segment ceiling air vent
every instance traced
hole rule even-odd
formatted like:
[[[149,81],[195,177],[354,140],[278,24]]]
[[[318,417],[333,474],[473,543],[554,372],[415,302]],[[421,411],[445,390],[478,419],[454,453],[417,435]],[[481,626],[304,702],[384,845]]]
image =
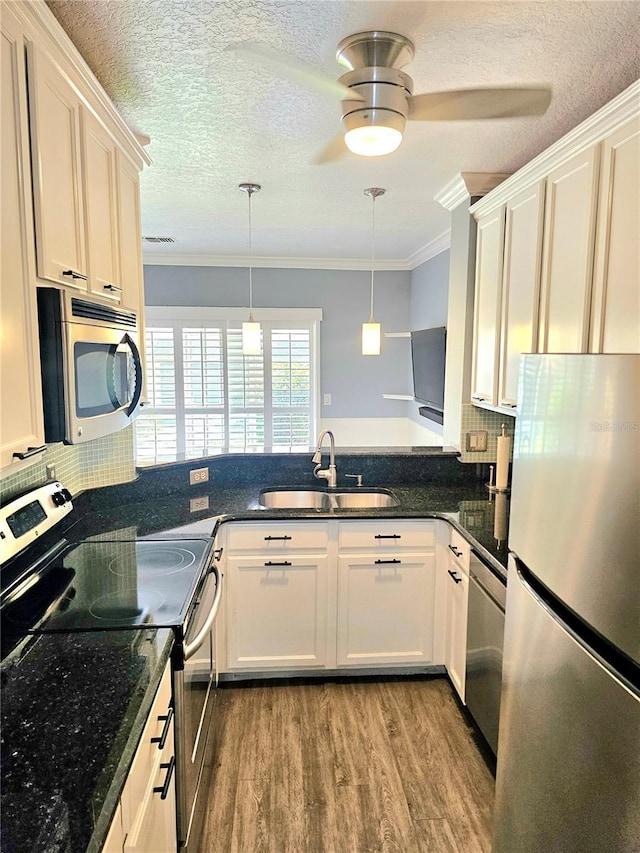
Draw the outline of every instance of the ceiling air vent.
[[[176,241],[173,237],[165,236],[143,236],[142,238],[143,242],[156,244],[161,243],[175,243]]]

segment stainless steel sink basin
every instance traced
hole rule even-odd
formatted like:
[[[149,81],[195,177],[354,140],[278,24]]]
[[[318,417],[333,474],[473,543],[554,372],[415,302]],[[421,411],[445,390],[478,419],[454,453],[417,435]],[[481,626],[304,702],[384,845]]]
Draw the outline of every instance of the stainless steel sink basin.
[[[371,490],[359,489],[351,491],[332,490],[328,491],[313,490],[265,489],[260,493],[259,502],[262,507],[272,509],[316,509],[328,511],[334,509],[342,510],[349,509],[383,508],[398,505],[398,501],[392,493],[382,490]]]

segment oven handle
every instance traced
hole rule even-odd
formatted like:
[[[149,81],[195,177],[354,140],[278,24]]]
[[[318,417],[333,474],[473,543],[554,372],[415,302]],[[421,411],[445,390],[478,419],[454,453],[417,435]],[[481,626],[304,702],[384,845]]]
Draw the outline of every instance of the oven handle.
[[[213,624],[217,614],[220,604],[222,592],[222,576],[217,566],[212,565],[211,572],[215,577],[216,581],[216,590],[215,597],[208,615],[201,629],[192,642],[188,643],[185,642],[183,648],[185,662],[191,658],[203,643]]]

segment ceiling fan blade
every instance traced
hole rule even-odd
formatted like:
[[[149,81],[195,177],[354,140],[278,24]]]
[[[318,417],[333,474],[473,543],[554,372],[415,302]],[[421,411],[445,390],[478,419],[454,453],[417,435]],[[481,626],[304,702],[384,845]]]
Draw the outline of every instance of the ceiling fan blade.
[[[343,134],[338,134],[330,141],[314,159],[313,164],[320,165],[327,163],[336,161],[348,153],[348,149],[345,143]]]
[[[328,95],[339,100],[363,100],[362,96],[323,72],[305,64],[289,58],[261,43],[249,42],[244,42],[229,45],[226,49],[242,56],[249,61],[269,68],[280,76],[284,78],[303,85],[322,94]]]
[[[439,121],[472,120],[537,115],[543,114],[548,108],[551,100],[551,90],[547,88],[506,88],[457,90],[417,95],[410,99],[408,119],[412,120]]]

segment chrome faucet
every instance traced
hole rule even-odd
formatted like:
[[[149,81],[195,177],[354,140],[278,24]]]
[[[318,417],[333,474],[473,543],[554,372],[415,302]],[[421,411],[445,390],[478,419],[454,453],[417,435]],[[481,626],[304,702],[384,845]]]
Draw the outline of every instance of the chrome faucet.
[[[336,488],[337,474],[335,462],[335,442],[333,433],[329,430],[323,430],[320,434],[318,438],[316,451],[311,460],[317,465],[314,469],[314,477],[327,480],[327,485],[331,488]],[[330,463],[328,469],[321,469],[322,459],[322,446],[324,439],[328,434],[330,441]]]

